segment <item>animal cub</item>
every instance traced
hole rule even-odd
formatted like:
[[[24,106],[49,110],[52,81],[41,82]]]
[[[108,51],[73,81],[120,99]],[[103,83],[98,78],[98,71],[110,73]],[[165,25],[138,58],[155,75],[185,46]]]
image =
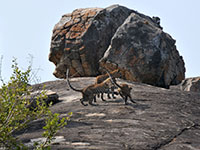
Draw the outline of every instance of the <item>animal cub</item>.
[[[113,71],[108,74],[108,72],[105,74],[97,76],[96,79],[95,83],[99,84],[100,83],[107,79],[108,77],[109,79],[109,74],[114,78],[120,78],[122,75],[120,70],[118,69],[117,69]]]
[[[125,103],[127,106],[128,102],[127,104],[128,97],[131,101],[131,102],[135,103],[136,102],[132,100],[131,93],[132,88],[130,87],[126,84],[120,84],[120,88],[119,86],[117,90],[118,91],[121,97],[125,100]]]
[[[113,85],[113,83],[112,83],[110,78],[108,78],[104,81],[102,83],[96,84],[97,83],[93,84],[92,84],[82,89],[77,89],[72,86],[69,80],[69,69],[67,69],[66,77],[68,85],[71,89],[77,92],[83,93],[82,94],[82,98],[80,100],[82,105],[86,106],[88,105],[83,103],[86,101],[89,102],[90,105],[93,105],[93,103],[92,103],[94,99],[96,94],[103,93],[108,93]]]
[[[136,103],[136,102],[132,100],[131,93],[131,89],[133,89],[126,84],[120,84],[120,86],[108,71],[106,71],[108,74],[110,78],[112,83],[118,87],[118,91],[121,97],[125,100],[125,104],[127,105],[127,102],[128,98],[132,101],[130,102]]]
[[[122,75],[120,70],[118,69],[115,70],[109,73],[107,72],[106,74],[100,75],[96,77],[96,79],[95,84],[99,84],[103,82],[104,81],[109,78],[109,74],[111,75],[113,79],[116,78],[121,78]],[[112,97],[115,98],[117,98],[113,95],[115,94],[118,95],[116,94],[118,93],[114,92],[115,86],[114,85],[111,87],[111,92],[109,91],[108,93],[107,91],[107,96],[110,100],[111,99],[110,94],[110,93],[112,93]],[[101,94],[101,98],[104,102],[105,101],[103,97],[103,93],[100,93]],[[99,98],[99,94],[97,95]]]

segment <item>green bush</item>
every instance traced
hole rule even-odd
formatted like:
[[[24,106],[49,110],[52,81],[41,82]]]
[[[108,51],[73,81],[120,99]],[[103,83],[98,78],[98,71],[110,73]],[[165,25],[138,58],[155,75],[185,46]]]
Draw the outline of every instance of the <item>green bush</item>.
[[[37,95],[34,99],[36,99],[37,107],[32,110],[28,107],[31,103],[30,96],[31,98],[31,87],[29,83],[30,81],[31,65],[29,65],[27,70],[23,71],[19,69],[16,59],[14,58],[12,67],[13,71],[9,81],[6,84],[1,77],[2,85],[0,89],[0,148],[7,149],[29,149],[15,137],[13,133],[22,129],[26,127],[32,121],[44,117],[46,124],[43,128],[44,132],[42,136],[46,138],[46,141],[43,143],[35,143],[35,149],[41,150],[46,149],[50,149],[50,145],[55,135],[58,130],[65,126],[71,115],[71,112],[68,117],[63,118],[59,118],[59,114],[55,113],[55,114],[52,113],[46,104],[42,99],[46,98],[45,90]],[[0,72],[1,74],[1,69]]]

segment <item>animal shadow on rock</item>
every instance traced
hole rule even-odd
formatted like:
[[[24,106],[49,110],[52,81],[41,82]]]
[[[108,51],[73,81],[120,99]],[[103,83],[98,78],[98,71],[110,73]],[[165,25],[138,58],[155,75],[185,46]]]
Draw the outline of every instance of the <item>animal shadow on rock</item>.
[[[152,100],[146,99],[134,99],[134,100],[143,102],[150,101]]]
[[[124,104],[124,100],[121,98],[119,98],[115,100],[104,101],[104,103],[102,103],[98,106],[101,107],[122,107],[128,109],[137,110],[141,110],[143,111],[150,108],[151,107],[147,104],[135,103],[133,103],[130,101],[127,102],[127,105]],[[136,100],[138,99],[133,99]]]

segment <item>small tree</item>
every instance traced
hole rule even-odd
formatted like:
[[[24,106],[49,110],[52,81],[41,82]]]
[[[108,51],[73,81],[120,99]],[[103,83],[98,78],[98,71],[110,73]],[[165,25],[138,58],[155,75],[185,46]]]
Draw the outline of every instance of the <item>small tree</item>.
[[[23,71],[19,69],[16,59],[14,59],[12,67],[13,73],[8,83],[4,82],[0,75],[0,79],[3,84],[0,89],[0,147],[7,149],[27,149],[13,134],[13,133],[26,127],[28,123],[36,119],[43,117],[45,118],[46,125],[42,128],[46,131],[44,131],[43,135],[47,140],[43,143],[35,144],[35,149],[49,149],[52,141],[57,131],[65,125],[66,125],[67,121],[71,115],[71,112],[68,117],[62,118],[60,119],[57,113],[53,114],[50,110],[47,105],[42,99],[46,98],[45,90],[37,95],[34,99],[36,101],[37,107],[33,110],[28,107],[31,103],[31,87],[29,83],[31,70],[31,65],[29,65],[27,70]],[[1,68],[1,63],[0,67]],[[0,71],[1,74],[1,69]]]

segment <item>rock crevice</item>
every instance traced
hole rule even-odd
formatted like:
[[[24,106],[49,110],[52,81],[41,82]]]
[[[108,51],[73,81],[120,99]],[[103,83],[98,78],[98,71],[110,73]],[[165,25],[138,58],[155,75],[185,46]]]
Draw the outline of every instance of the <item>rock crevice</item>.
[[[184,128],[180,130],[177,134],[170,137],[169,139],[165,140],[162,142],[152,147],[152,150],[157,150],[161,149],[172,142],[177,138],[183,134],[185,132],[192,129],[197,129],[197,127],[200,127],[200,125],[195,123],[190,126]]]
[[[185,149],[192,150],[200,149],[200,101],[200,93],[194,92],[188,92],[177,90],[166,89],[140,83],[122,80],[117,80],[118,84],[125,83],[127,84],[132,88],[131,93],[132,98],[137,103],[132,103],[128,100],[128,105],[124,105],[124,101],[120,96],[116,96],[116,99],[106,99],[105,103],[102,99],[97,99],[96,106],[90,106],[84,107],[80,102],[81,94],[77,92],[68,89],[66,81],[60,80],[44,83],[47,90],[51,90],[57,93],[59,97],[59,102],[51,106],[50,108],[53,113],[60,113],[61,117],[66,115],[70,112],[74,112],[70,120],[66,126],[56,134],[56,139],[51,146],[52,150],[61,149],[70,149],[74,150],[89,149],[104,149],[108,150],[117,149],[148,150],[154,150],[159,149],[166,150]],[[24,143],[31,146],[31,141],[39,140],[42,136],[44,121],[43,119],[32,121],[27,128],[17,134],[18,138]],[[94,83],[95,78],[91,77],[76,78],[70,79],[74,87],[78,88],[82,88]],[[39,87],[43,87],[42,83]]]
[[[66,70],[69,67],[72,76],[81,77],[95,76],[102,73],[102,67],[112,70],[118,68],[123,72],[123,79],[146,83],[153,85],[167,88],[171,85],[179,84],[185,77],[185,70],[183,58],[179,54],[176,48],[174,39],[169,34],[165,33],[160,25],[160,21],[159,17],[150,17],[135,11],[119,5],[113,5],[106,8],[94,8],[76,9],[70,14],[63,15],[60,21],[54,26],[49,57],[49,60],[55,64],[56,66],[55,70],[53,74],[59,78],[65,78]]]

